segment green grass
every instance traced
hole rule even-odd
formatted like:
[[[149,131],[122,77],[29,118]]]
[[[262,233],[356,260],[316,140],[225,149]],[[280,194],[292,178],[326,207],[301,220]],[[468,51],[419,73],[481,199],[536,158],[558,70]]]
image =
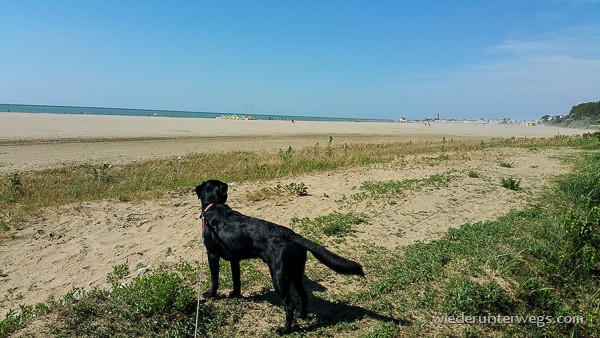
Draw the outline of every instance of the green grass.
[[[495,282],[487,282],[482,285],[470,279],[462,277],[457,279],[451,279],[444,287],[446,301],[442,308],[443,314],[454,315],[458,315],[465,313],[472,315],[510,315],[514,307],[510,296],[502,287]]]
[[[420,325],[440,335],[453,334],[452,328],[438,327],[423,319],[430,315],[441,316],[445,314],[490,315],[504,314],[530,316],[582,316],[585,323],[544,325],[469,326],[481,336],[509,335],[518,336],[589,336],[600,329],[600,254],[600,214],[595,197],[598,171],[589,171],[590,167],[600,168],[600,156],[596,154],[587,157],[576,173],[563,178],[557,184],[559,191],[548,191],[539,202],[526,210],[512,212],[498,220],[464,225],[458,229],[452,229],[441,239],[427,243],[419,243],[402,248],[401,253],[380,249],[367,256],[368,270],[376,282],[367,289],[350,295],[350,299],[371,304],[373,310],[386,300],[397,307],[397,316],[411,316],[420,320]],[[394,335],[413,334],[419,330],[395,327]],[[368,301],[378,296],[379,302]]]
[[[125,263],[121,264],[120,264],[113,266],[113,272],[110,273],[107,277],[107,282],[111,283],[116,286],[118,285],[118,281],[122,279],[129,274],[129,266]]]
[[[247,192],[245,198],[250,201],[253,202],[269,199],[278,196],[290,196],[288,195],[297,196],[309,196],[308,187],[304,183],[300,182],[301,183],[292,182],[292,183],[285,185],[278,184],[274,187],[263,187],[257,190]]]
[[[62,336],[112,336],[116,334],[124,336],[147,336],[160,332],[162,336],[180,337],[194,335],[195,301],[196,293],[191,287],[185,284],[180,274],[173,272],[161,272],[154,274],[134,279],[129,285],[115,288],[110,292],[96,289],[91,291],[78,301],[66,299],[54,309],[59,320],[50,327],[50,333]],[[200,332],[204,336],[213,329],[212,322],[218,315],[212,307],[201,303],[201,310]]]
[[[512,177],[507,177],[509,178],[501,178],[501,186],[508,189],[516,191],[521,189],[521,188],[520,184],[521,180],[517,180]]]
[[[135,278],[130,283],[113,287],[112,291],[96,289],[81,293],[77,298],[73,296],[75,289],[58,300],[52,300],[32,306],[21,306],[19,313],[12,310],[0,324],[0,336],[5,336],[30,322],[33,318],[46,315],[51,316],[53,321],[44,326],[38,333],[47,335],[77,337],[150,336],[173,337],[186,337],[193,336],[195,327],[196,299],[196,291],[191,286],[191,282],[197,282],[196,278],[198,270],[185,263],[170,267],[171,271],[158,271]],[[198,335],[204,337],[217,337],[229,334],[226,326],[233,323],[241,313],[241,308],[233,306],[226,310],[217,309],[212,305],[202,301],[199,308],[199,316]],[[121,268],[115,267],[115,272]]]
[[[480,176],[481,175],[477,172],[473,170],[469,170],[469,172],[467,174],[468,177],[473,178],[479,178]]]
[[[308,194],[308,189],[303,182],[298,183],[293,182],[289,184],[284,186],[280,185],[277,185],[275,189],[277,192],[281,191],[285,191],[291,194],[299,196],[307,196]]]
[[[443,174],[434,174],[425,178],[400,180],[381,181],[365,181],[359,186],[360,192],[354,195],[353,198],[356,201],[361,201],[368,198],[373,199],[377,199],[400,195],[401,195],[407,191],[415,191],[430,187],[431,188],[435,188],[446,187],[455,177],[452,173],[448,172]]]
[[[327,215],[321,216],[311,219],[307,217],[301,218],[293,218],[291,221],[291,225],[299,228],[302,235],[319,243],[323,241],[323,235],[330,237],[335,237],[342,238],[351,232],[354,226],[365,223],[367,219],[365,215],[352,213],[343,213],[333,212]]]

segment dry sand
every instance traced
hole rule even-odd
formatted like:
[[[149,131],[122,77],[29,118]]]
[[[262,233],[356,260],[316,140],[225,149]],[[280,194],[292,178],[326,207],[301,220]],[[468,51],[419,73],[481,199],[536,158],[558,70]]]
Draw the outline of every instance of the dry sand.
[[[300,176],[292,179],[247,183],[232,183],[229,204],[241,212],[289,226],[291,217],[317,217],[336,211],[365,213],[370,221],[354,230],[349,246],[363,243],[393,248],[417,241],[437,238],[448,229],[465,223],[493,219],[513,208],[521,207],[549,183],[549,179],[568,170],[558,157],[574,152],[570,149],[551,150],[501,149],[447,154],[450,158],[439,161],[426,158],[435,155],[408,157],[396,163]],[[536,127],[473,125],[432,125],[385,123],[249,121],[198,120],[192,119],[88,116],[0,113],[0,158],[5,170],[37,169],[69,161],[129,161],[136,158],[183,155],[187,152],[244,149],[261,151],[288,146],[293,139],[300,145],[326,144],[329,134],[337,140],[380,142],[414,138],[532,137],[581,132],[576,130]],[[106,276],[116,264],[127,263],[133,272],[139,265],[155,267],[162,262],[194,261],[200,259],[200,246],[197,199],[191,192],[137,203],[112,201],[81,203],[48,210],[39,210],[13,239],[5,240],[0,246],[0,317],[20,303],[29,304],[45,301],[49,296],[60,296],[75,287],[89,289],[96,287],[107,288]],[[455,177],[447,187],[412,191],[381,203],[346,203],[341,201],[355,193],[362,182],[369,180],[380,181],[420,178],[449,172]],[[258,201],[250,201],[246,195],[261,188],[302,181],[308,188],[309,197],[277,196]],[[522,179],[523,191],[516,192],[499,187],[499,177],[511,176]],[[466,173],[471,169],[480,173],[480,178],[469,178]],[[505,168],[498,165],[500,161],[513,162],[515,168]],[[113,138],[138,138],[114,142]]]
[[[295,148],[327,143],[330,135],[336,144],[351,143],[378,143],[420,139],[468,139],[498,137],[548,137],[567,134],[583,134],[586,130],[539,126],[531,127],[517,125],[447,124],[434,123],[429,126],[417,123],[369,122],[349,122],[277,121],[257,120],[253,121],[233,120],[152,117],[76,115],[13,113],[0,113],[0,173],[23,170],[34,170],[67,163],[121,163],[148,158],[179,156],[194,152],[207,152],[237,150],[250,151],[270,151],[291,146]]]

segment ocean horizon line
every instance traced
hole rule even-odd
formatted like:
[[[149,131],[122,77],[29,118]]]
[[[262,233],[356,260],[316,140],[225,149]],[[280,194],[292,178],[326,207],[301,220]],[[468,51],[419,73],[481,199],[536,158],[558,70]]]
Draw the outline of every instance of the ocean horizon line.
[[[71,114],[106,115],[135,116],[149,116],[170,117],[193,118],[218,118],[249,119],[251,117],[256,120],[287,120],[310,121],[392,121],[388,119],[368,119],[345,117],[311,116],[250,113],[228,112],[208,112],[177,110],[152,109],[132,108],[98,107],[74,106],[41,105],[37,104],[10,104],[0,103],[0,112],[29,113]]]

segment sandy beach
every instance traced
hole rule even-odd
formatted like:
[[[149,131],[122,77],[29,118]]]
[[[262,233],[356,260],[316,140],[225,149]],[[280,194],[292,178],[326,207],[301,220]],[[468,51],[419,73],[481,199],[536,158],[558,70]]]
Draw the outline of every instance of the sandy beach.
[[[333,122],[257,120],[253,121],[154,117],[43,114],[17,113],[0,113],[0,172],[41,169],[68,163],[120,163],[149,158],[180,156],[190,153],[238,150],[245,151],[271,151],[290,146],[294,148],[312,146],[318,143],[324,146],[332,135],[335,144],[352,143],[376,143],[431,139],[472,139],[498,137],[549,137],[557,135],[582,134],[587,130],[539,126],[450,123],[434,123],[427,125],[419,123],[369,122]]]

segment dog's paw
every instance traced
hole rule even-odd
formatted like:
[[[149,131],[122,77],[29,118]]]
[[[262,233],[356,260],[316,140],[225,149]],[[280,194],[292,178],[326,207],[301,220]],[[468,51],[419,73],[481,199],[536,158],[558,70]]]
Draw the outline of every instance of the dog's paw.
[[[218,295],[216,294],[218,293],[210,291],[208,292],[203,293],[203,297],[206,298],[214,298]]]
[[[228,298],[242,298],[241,292],[237,291],[231,291],[228,296]]]
[[[291,328],[287,329],[283,327],[282,328],[278,328],[276,331],[277,334],[281,336],[284,335],[291,333]]]

